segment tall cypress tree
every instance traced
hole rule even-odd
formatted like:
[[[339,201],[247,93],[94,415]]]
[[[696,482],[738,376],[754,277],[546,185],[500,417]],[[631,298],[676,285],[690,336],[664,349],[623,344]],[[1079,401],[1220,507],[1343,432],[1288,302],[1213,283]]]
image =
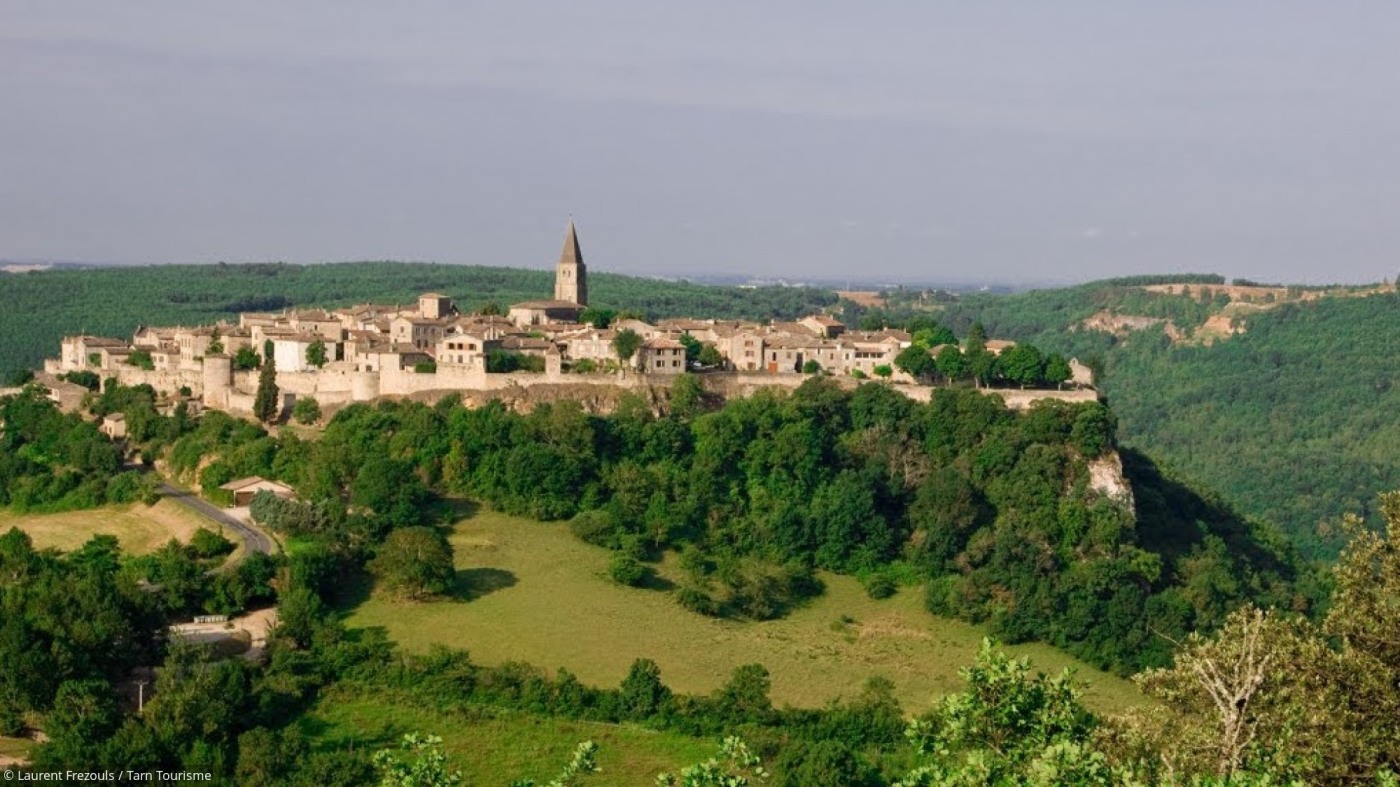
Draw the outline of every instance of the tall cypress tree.
[[[272,340],[267,340],[264,344],[263,363],[261,369],[253,407],[254,416],[265,423],[273,422],[279,415],[279,389],[276,383],[276,371]]]

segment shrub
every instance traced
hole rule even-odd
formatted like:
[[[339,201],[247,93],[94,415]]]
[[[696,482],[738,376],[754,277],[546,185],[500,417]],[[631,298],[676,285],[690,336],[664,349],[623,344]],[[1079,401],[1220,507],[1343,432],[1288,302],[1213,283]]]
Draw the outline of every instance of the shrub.
[[[97,391],[100,386],[100,379],[94,372],[83,370],[69,372],[59,378],[85,387],[93,391]]]
[[[196,557],[204,559],[225,555],[233,551],[234,545],[228,538],[205,528],[199,528],[191,538],[190,547]]]
[[[317,400],[311,397],[299,397],[293,406],[292,417],[299,423],[308,425],[320,420],[322,413]]]
[[[717,616],[720,610],[717,602],[705,591],[695,586],[685,586],[676,591],[676,600],[682,607],[696,613],[712,617]]]
[[[635,587],[642,584],[649,572],[648,568],[634,557],[626,554],[616,554],[610,561],[608,570],[610,578],[619,584]]]
[[[884,599],[893,596],[897,589],[897,584],[889,574],[882,572],[875,572],[866,575],[861,581],[868,596],[873,599]]]
[[[580,512],[570,522],[570,529],[574,536],[586,543],[611,548],[617,546],[616,523],[613,517],[609,512],[599,509]]]

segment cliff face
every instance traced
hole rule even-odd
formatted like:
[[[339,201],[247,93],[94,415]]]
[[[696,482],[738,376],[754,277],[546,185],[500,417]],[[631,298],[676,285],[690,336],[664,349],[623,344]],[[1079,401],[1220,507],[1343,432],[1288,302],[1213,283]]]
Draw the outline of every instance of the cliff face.
[[[1126,506],[1129,511],[1135,510],[1132,489],[1125,476],[1121,457],[1117,451],[1112,451],[1090,462],[1088,466],[1091,475],[1090,486],[1096,491]]]

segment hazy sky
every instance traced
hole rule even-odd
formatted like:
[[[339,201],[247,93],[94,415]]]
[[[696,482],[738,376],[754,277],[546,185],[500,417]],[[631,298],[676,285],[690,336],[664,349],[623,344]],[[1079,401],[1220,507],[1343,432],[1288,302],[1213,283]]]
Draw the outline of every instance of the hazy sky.
[[[398,259],[540,267],[554,262],[570,212],[593,270],[998,281],[1083,280],[1107,275],[1191,270],[1275,281],[1374,281],[1400,272],[1400,3],[1302,0],[781,2],[624,0],[480,2],[0,0],[0,256],[145,262]]]

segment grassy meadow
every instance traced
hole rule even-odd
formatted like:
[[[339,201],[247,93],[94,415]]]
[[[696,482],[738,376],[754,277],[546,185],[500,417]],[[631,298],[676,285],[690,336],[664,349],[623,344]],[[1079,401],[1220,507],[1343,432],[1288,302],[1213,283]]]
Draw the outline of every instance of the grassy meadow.
[[[909,587],[887,600],[870,600],[854,578],[823,574],[827,593],[782,619],[762,622],[717,621],[682,609],[667,592],[617,586],[605,577],[609,552],[577,541],[563,523],[543,523],[482,510],[456,524],[452,537],[460,583],[456,598],[420,603],[394,601],[375,595],[349,604],[347,625],[384,627],[392,639],[411,651],[424,651],[435,642],[467,649],[479,664],[525,661],[550,671],[564,666],[592,686],[618,686],[634,659],[645,656],[658,662],[666,685],[685,693],[710,693],[724,683],[737,665],[762,662],[772,674],[772,698],[778,706],[817,707],[839,696],[853,696],[871,675],[890,678],[907,713],[922,711],[934,698],[963,688],[958,669],[971,663],[984,633],[978,626],[932,616],[923,610],[921,589]],[[1049,672],[1075,666],[1090,707],[1111,713],[1143,701],[1132,683],[1088,666],[1046,645],[1011,646],[1012,653],[1029,657],[1036,668]],[[660,566],[661,577],[674,576],[673,565]]]
[[[66,552],[77,549],[95,535],[106,534],[116,536],[123,550],[130,554],[145,554],[155,550],[173,538],[186,543],[200,526],[218,530],[207,520],[169,500],[162,500],[152,507],[139,503],[106,506],[96,509],[48,514],[18,514],[0,508],[0,533],[15,526],[29,534],[36,548],[56,548]]]
[[[652,784],[656,773],[678,770],[715,754],[717,743],[634,726],[559,719],[506,710],[478,708],[469,716],[439,713],[388,695],[367,696],[333,689],[303,716],[298,723],[319,748],[396,749],[404,733],[415,732],[440,736],[451,767],[461,769],[468,785],[496,785],[527,776],[543,784],[570,760],[576,744],[589,739],[599,745],[597,760],[601,772],[592,779],[600,784]]]

